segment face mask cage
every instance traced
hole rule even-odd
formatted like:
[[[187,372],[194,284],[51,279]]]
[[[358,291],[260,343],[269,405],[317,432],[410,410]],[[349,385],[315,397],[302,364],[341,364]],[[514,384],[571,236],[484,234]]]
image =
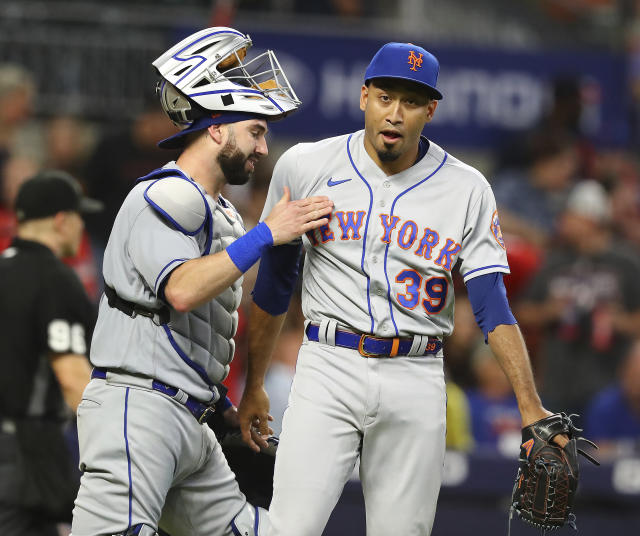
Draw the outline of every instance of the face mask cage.
[[[242,48],[240,51],[236,51],[225,60],[218,65],[218,69],[231,58],[235,57],[236,61],[232,62],[232,66],[220,73],[210,73],[214,82],[225,79],[232,83],[254,90],[268,97],[289,100],[293,105],[297,106],[301,103],[289,82],[274,52],[269,50],[244,63],[242,60],[247,52]]]

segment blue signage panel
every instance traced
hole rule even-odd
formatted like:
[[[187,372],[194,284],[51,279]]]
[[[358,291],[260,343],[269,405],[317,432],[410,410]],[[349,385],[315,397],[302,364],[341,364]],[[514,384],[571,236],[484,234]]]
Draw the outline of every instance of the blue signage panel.
[[[584,108],[582,120],[584,132],[595,140],[607,143],[620,143],[627,140],[627,97],[624,56],[583,50],[528,52],[434,46],[416,39],[439,58],[441,66],[439,86],[444,96],[438,107],[434,120],[424,132],[438,143],[469,147],[490,147],[511,134],[535,127],[549,103],[552,80],[559,76],[577,76],[581,83]],[[274,124],[273,129],[282,134],[309,139],[341,134],[362,128],[363,115],[359,108],[359,98],[363,75],[369,60],[384,41],[355,37],[273,33],[262,31],[249,31],[258,51],[267,47],[275,50],[294,88],[303,102],[301,110],[280,124]]]

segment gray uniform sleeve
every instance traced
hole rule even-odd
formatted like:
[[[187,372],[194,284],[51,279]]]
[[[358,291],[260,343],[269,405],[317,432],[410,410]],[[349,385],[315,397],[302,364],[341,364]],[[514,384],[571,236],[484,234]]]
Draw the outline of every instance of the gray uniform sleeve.
[[[146,207],[140,213],[134,222],[130,232],[127,251],[135,267],[147,284],[157,296],[162,282],[170,272],[185,261],[201,256],[198,245],[194,237],[188,236],[170,226],[150,207]]]
[[[480,198],[469,211],[464,231],[460,256],[462,260],[460,271],[465,282],[475,277],[489,273],[496,272],[509,273],[505,244],[503,240],[494,196],[490,187],[486,187],[482,192]]]

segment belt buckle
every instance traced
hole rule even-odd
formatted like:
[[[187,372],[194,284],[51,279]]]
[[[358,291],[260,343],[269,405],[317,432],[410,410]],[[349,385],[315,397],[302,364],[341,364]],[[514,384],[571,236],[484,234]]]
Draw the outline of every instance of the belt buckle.
[[[377,357],[378,354],[374,354],[367,352],[364,348],[364,343],[367,336],[366,334],[361,334],[360,339],[358,345],[358,350],[361,356],[366,357]]]
[[[205,423],[210,416],[214,413],[215,413],[215,407],[211,406],[207,406],[201,415],[198,419],[198,423],[201,424]]]
[[[364,349],[364,343],[366,338],[373,339],[379,341],[385,341],[388,339],[377,337],[372,335],[362,334],[360,338],[358,346],[358,350],[361,356],[366,357],[371,357],[375,358],[382,357],[387,357],[387,356],[387,354],[377,353],[370,353]],[[394,357],[390,355],[388,357]]]
[[[358,346],[358,350],[361,356],[366,357],[371,357],[375,358],[380,357],[396,357],[400,340],[401,339],[397,337],[390,339],[383,338],[365,334],[362,334],[360,338]],[[385,342],[390,340],[392,345],[390,354],[375,353],[367,352],[364,348],[364,343],[366,338],[372,339]]]

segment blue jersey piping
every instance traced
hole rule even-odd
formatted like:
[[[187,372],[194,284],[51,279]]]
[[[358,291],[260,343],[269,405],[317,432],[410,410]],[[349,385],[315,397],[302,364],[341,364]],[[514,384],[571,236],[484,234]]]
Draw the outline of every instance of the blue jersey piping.
[[[129,445],[127,428],[128,420],[128,401],[130,389],[131,388],[127,387],[125,396],[124,419],[124,435],[126,450],[128,473],[128,482],[129,486],[128,493],[128,530],[132,525],[132,503],[133,489],[132,480],[131,459]]]
[[[157,296],[157,289],[159,281],[163,273],[165,272],[168,267],[177,262],[186,261],[190,259],[182,258],[178,258],[180,259],[174,259],[165,265],[165,266],[160,272],[158,275],[154,284],[154,291]]]
[[[371,321],[370,333],[373,333],[374,325],[374,320],[371,309],[370,290],[370,277],[364,267],[364,262],[366,250],[366,243],[368,236],[368,229],[373,200],[373,193],[370,185],[359,171],[354,162],[350,150],[349,145],[353,135],[352,133],[348,138],[346,146],[348,157],[353,168],[358,176],[368,188],[370,197],[369,206],[367,213],[367,217],[365,225],[364,238],[362,242],[363,245],[361,261],[361,269],[367,280],[367,296],[368,310]]]
[[[391,298],[391,288],[387,272],[387,264],[388,252],[390,243],[386,245],[384,257],[384,267],[385,277],[387,284],[387,296],[391,319],[397,336],[400,334],[396,324],[393,312],[393,306]],[[389,217],[393,219],[393,212],[397,201],[404,195],[413,189],[425,182],[436,174],[443,166],[447,159],[448,155],[446,151],[443,160],[433,172],[420,181],[399,194],[394,200],[392,204]]]
[[[509,269],[509,265],[488,265],[490,266],[486,266],[474,269],[468,272],[463,276],[462,276],[464,280],[468,275],[469,275],[478,271],[487,269],[492,268],[502,268]]]

